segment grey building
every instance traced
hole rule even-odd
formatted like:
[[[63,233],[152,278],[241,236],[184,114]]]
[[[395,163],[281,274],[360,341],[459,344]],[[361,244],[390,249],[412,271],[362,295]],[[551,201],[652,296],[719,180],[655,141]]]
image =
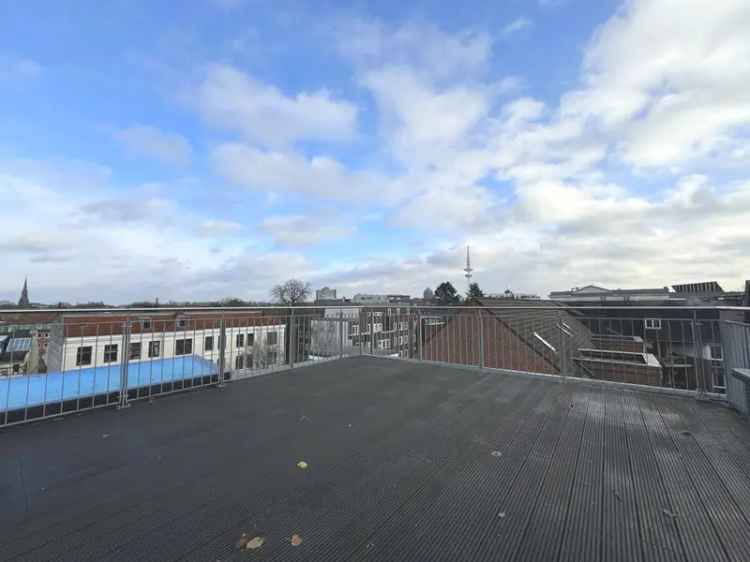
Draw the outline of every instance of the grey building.
[[[316,290],[316,301],[332,301],[337,299],[337,293],[336,289],[333,289],[326,286],[320,289]]]

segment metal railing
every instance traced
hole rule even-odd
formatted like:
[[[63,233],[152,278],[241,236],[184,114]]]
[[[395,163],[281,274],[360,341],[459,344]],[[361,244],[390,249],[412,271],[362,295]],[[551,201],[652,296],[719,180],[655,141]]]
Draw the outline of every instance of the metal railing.
[[[744,322],[750,309],[726,307],[573,307],[523,303],[506,306],[420,307],[401,305],[318,307],[188,308],[0,311],[0,427],[107,406],[127,407],[131,402],[265,374],[353,355],[372,355],[485,369],[574,377],[719,395],[725,393],[730,366],[750,367],[750,326]],[[54,314],[54,318],[41,322],[38,318]]]

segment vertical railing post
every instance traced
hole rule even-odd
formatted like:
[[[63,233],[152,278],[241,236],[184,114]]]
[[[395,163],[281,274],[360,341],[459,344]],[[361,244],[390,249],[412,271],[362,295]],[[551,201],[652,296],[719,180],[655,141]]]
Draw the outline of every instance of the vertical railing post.
[[[423,346],[424,348],[423,330],[420,311],[417,308],[416,316],[417,326],[416,335],[417,337],[418,355],[420,361],[424,361]]]
[[[484,323],[481,309],[477,309],[477,316],[479,324],[479,368],[483,370],[485,367],[485,352],[484,329]]]
[[[121,359],[120,366],[120,385],[118,409],[129,407],[128,397],[129,373],[129,353],[130,343],[131,321],[129,316],[122,325],[122,337],[123,347],[120,355]]]
[[[343,358],[344,352],[344,326],[343,313],[343,309],[340,309],[339,312],[339,353],[339,358]]]
[[[219,363],[218,386],[223,388],[226,370],[226,322],[223,314],[221,315],[219,326],[220,331],[218,340],[219,350]]]
[[[374,356],[374,315],[373,311],[369,311],[370,321],[370,354]]]
[[[364,309],[360,308],[357,312],[359,319],[357,323],[357,332],[359,343],[359,354],[362,355],[362,341],[364,330],[364,324],[368,319],[362,315],[364,315]]]
[[[415,319],[413,311],[413,307],[410,307],[407,312],[408,316],[407,331],[408,335],[407,346],[407,357],[412,360],[415,356],[415,352],[416,338],[415,332],[416,326]]]
[[[693,339],[693,353],[695,360],[695,369],[697,396],[698,398],[702,397],[706,390],[704,371],[703,366],[702,347],[700,341],[701,340],[700,333],[701,324],[697,319],[697,313],[693,309],[691,326]]]
[[[557,327],[560,334],[560,370],[562,378],[562,382],[565,383],[567,374],[568,364],[567,341],[567,335],[563,329],[563,313],[558,311],[558,325]]]
[[[290,323],[288,339],[289,341],[289,361],[290,367],[294,367],[296,356],[296,348],[297,350],[296,338],[295,321],[294,308],[291,308],[290,313]]]

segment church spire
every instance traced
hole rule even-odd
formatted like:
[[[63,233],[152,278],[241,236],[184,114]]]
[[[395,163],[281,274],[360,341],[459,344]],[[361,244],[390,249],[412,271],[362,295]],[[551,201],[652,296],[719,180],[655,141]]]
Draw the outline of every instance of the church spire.
[[[25,278],[20,298],[17,306],[28,307],[30,304],[28,293],[28,289],[27,278]]]

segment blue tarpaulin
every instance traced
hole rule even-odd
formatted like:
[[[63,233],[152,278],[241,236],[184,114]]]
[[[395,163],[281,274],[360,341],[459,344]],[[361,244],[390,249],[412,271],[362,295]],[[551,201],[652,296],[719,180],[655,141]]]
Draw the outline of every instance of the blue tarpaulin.
[[[116,392],[120,390],[121,363],[114,363],[106,366],[84,368],[68,371],[6,377],[0,377],[0,412],[17,410],[23,408]],[[128,363],[128,390],[163,383],[168,383],[217,374],[218,368],[213,362],[193,355],[164,359]]]

